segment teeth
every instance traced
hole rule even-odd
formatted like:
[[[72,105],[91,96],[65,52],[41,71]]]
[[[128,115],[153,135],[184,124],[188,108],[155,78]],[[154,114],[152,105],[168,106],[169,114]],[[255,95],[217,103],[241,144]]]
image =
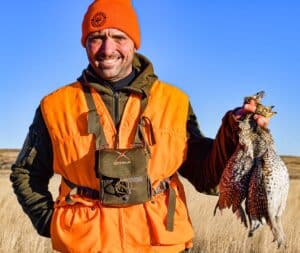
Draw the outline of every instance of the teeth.
[[[118,58],[114,58],[116,59],[108,59],[106,60],[104,59],[97,60],[96,59],[95,64],[97,67],[101,64],[107,65],[111,65],[118,61]]]
[[[106,63],[112,63],[118,60],[116,59],[111,59],[107,60],[101,60],[101,62]]]

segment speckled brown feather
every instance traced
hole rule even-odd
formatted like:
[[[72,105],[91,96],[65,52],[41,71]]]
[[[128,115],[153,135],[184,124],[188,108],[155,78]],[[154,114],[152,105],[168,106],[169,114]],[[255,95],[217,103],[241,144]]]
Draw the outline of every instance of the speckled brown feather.
[[[245,200],[246,211],[250,225],[249,236],[252,236],[258,228],[266,223],[269,225],[274,236],[274,241],[277,241],[277,247],[286,246],[285,236],[281,222],[281,216],[285,208],[288,193],[289,181],[288,170],[278,154],[276,152],[273,139],[271,133],[267,130],[259,127],[250,114],[239,122],[240,131],[239,136],[239,144],[237,148],[224,169],[219,186],[219,199],[215,208],[214,215],[217,209],[231,208],[243,222],[247,227],[247,220],[242,205],[243,201]],[[260,92],[255,95],[250,97],[246,97],[246,102],[250,99],[255,99],[259,102],[264,93]],[[272,107],[266,107],[261,105],[261,108],[269,108],[269,115],[273,116]]]
[[[254,147],[255,158],[249,186],[249,190],[246,202],[246,210],[250,224],[249,236],[252,236],[256,230],[263,224],[267,223],[270,227],[274,237],[274,241],[277,241],[278,247],[286,246],[285,236],[281,222],[281,217],[285,207],[288,194],[289,182],[288,170],[278,154],[276,153],[272,136],[270,132],[257,126],[255,133],[256,139]]]
[[[256,161],[252,171],[250,180],[249,185],[248,195],[246,201],[246,210],[250,223],[250,227],[249,236],[252,236],[255,230],[262,225],[268,220],[268,208],[266,194],[266,190],[264,186],[262,170],[261,171],[262,165],[262,159],[256,159]]]
[[[247,228],[247,221],[245,216],[244,211],[241,205],[244,199],[246,198],[248,189],[247,189],[249,182],[250,177],[250,173],[253,163],[252,133],[252,128],[249,122],[249,116],[239,123],[241,130],[239,134],[239,143],[234,153],[230,158],[226,165],[222,174],[221,179],[219,186],[219,199],[214,211],[214,215],[217,209],[232,208],[233,213],[236,213],[237,215],[245,225]]]

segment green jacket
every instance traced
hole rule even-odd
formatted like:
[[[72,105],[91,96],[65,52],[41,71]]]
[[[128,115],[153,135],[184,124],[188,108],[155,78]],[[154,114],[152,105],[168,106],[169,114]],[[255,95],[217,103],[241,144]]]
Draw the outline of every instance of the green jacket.
[[[48,189],[49,180],[53,175],[53,156],[51,140],[42,115],[40,107],[38,107],[23,146],[16,161],[12,166],[12,171],[10,177],[17,198],[25,213],[28,215],[39,234],[43,236],[50,237],[50,226],[54,202],[51,194]],[[188,140],[188,151],[186,160],[177,171],[192,183],[199,192],[213,193],[219,182],[222,172],[227,161],[235,149],[237,142],[237,134],[238,128],[231,111],[224,116],[222,123],[215,140],[206,137],[200,132],[195,114],[190,106],[187,124]],[[151,62],[141,55],[136,54],[134,61],[134,68],[137,74],[133,81],[127,86],[115,90],[106,82],[97,78],[90,66],[86,70],[87,77],[90,85],[98,90],[114,121],[117,127],[122,115],[123,111],[129,95],[132,91],[147,96],[153,83],[157,78],[153,70]],[[81,77],[77,78],[80,82]]]

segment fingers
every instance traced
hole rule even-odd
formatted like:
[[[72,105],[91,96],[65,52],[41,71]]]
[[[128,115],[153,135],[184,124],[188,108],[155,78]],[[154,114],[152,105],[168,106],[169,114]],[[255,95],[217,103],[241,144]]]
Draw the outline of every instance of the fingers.
[[[263,116],[262,115],[254,114],[253,118],[254,118],[259,126],[263,128],[267,128],[269,124],[270,119]]]
[[[236,118],[239,119],[244,115],[248,113],[254,113],[256,109],[256,104],[254,100],[252,99],[247,103],[242,106],[244,107],[239,108],[235,113]]]
[[[245,113],[255,113],[256,109],[256,102],[252,99],[248,102],[250,103],[244,104],[244,108],[243,106]]]
[[[266,129],[268,127],[270,120],[270,118],[262,116],[263,115],[257,114],[256,115],[256,110],[257,108],[255,99],[249,99],[243,106],[235,111],[235,118],[239,120],[242,116],[246,114],[253,113],[253,118],[257,123],[259,126]]]
[[[269,118],[263,116],[258,114],[254,114],[253,118],[254,118],[259,126],[266,129],[269,124]],[[253,99],[251,99],[246,105],[245,103],[243,109],[245,113],[255,113],[256,111],[256,101]]]

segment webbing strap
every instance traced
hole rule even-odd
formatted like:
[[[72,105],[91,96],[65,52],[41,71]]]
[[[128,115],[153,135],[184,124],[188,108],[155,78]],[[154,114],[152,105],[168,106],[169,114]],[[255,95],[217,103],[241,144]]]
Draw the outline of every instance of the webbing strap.
[[[144,116],[143,115],[139,123],[138,124],[136,133],[135,138],[135,145],[137,145],[141,143],[140,141],[142,138],[143,144],[145,147],[148,157],[151,158],[151,151],[149,146],[151,146],[155,144],[155,139],[151,121],[150,120],[150,119]],[[148,128],[150,132],[150,139],[149,143],[146,141],[146,137],[144,133],[142,128]]]
[[[172,232],[174,229],[174,217],[176,205],[176,193],[174,189],[170,186],[169,181],[170,183],[169,178],[161,181],[156,189],[153,189],[152,194],[154,196],[163,192],[169,189],[168,204],[167,218],[166,227],[167,230]],[[63,180],[66,184],[71,190],[65,198],[66,202],[71,205],[76,203],[72,200],[71,195],[76,194],[93,199],[99,199],[100,195],[99,191],[82,186],[80,186],[70,181],[63,177]]]
[[[152,143],[152,139],[151,139],[151,143],[148,144],[147,140],[146,142],[146,138],[142,128],[149,127],[151,135],[151,138],[152,138],[153,135],[154,137],[152,125],[150,119],[144,116],[142,116],[138,123],[136,132],[134,140],[134,146],[145,146],[148,155],[151,159],[151,154],[150,150],[149,145],[153,145],[155,143]],[[148,98],[142,99],[143,98],[140,99],[141,105],[141,109],[140,111],[141,115],[142,115],[146,107],[148,102]]]
[[[96,150],[98,150],[102,147],[107,147],[108,145],[106,138],[100,123],[100,121],[99,123],[100,117],[96,109],[96,107],[92,96],[89,87],[85,85],[83,85],[84,94],[86,99],[87,104],[89,109],[88,114],[88,133],[93,134],[95,135],[96,139]]]
[[[62,178],[63,180],[66,185],[71,189],[69,194],[67,195],[77,194],[92,198],[93,199],[98,199],[99,197],[99,191],[92,189],[88,187],[78,185],[63,177]],[[170,188],[174,192],[175,200],[176,203],[176,196],[175,191],[174,189],[169,187],[169,183],[170,179],[168,177],[167,179],[160,181],[156,189],[152,189],[152,196],[163,193],[164,192],[168,189]],[[126,179],[127,182],[130,182],[140,180],[141,177],[136,177],[132,178]],[[168,208],[170,204],[170,198],[169,201]]]
[[[144,138],[141,124],[142,118],[138,121],[137,127],[134,139],[134,145],[135,147],[139,146],[143,146],[143,142],[145,142],[145,139]],[[140,115],[142,115],[143,111],[144,111],[145,107],[143,108],[143,104],[145,106],[145,104],[142,99],[140,99],[141,107],[140,111]],[[141,139],[142,136],[142,141]]]
[[[74,204],[74,202],[71,197],[71,195],[76,194],[93,199],[99,199],[100,194],[99,191],[84,186],[80,186],[74,183],[63,177],[62,178],[63,180],[66,185],[71,189],[70,191],[65,198],[66,202],[69,204]]]
[[[142,122],[143,119],[140,119],[142,120],[138,123],[137,130],[135,136],[134,145],[135,147],[140,146],[145,146],[145,150],[148,157],[151,158],[151,152],[148,143],[147,143],[145,135],[142,128],[143,127]]]
[[[167,220],[166,229],[169,231],[173,231],[174,229],[174,217],[176,205],[176,193],[174,189],[169,185],[169,194],[168,205]]]
[[[144,116],[142,118],[142,122],[143,126],[149,129],[149,137],[150,137],[149,141],[149,145],[151,146],[155,144],[156,142],[153,129],[151,121],[148,117]]]

